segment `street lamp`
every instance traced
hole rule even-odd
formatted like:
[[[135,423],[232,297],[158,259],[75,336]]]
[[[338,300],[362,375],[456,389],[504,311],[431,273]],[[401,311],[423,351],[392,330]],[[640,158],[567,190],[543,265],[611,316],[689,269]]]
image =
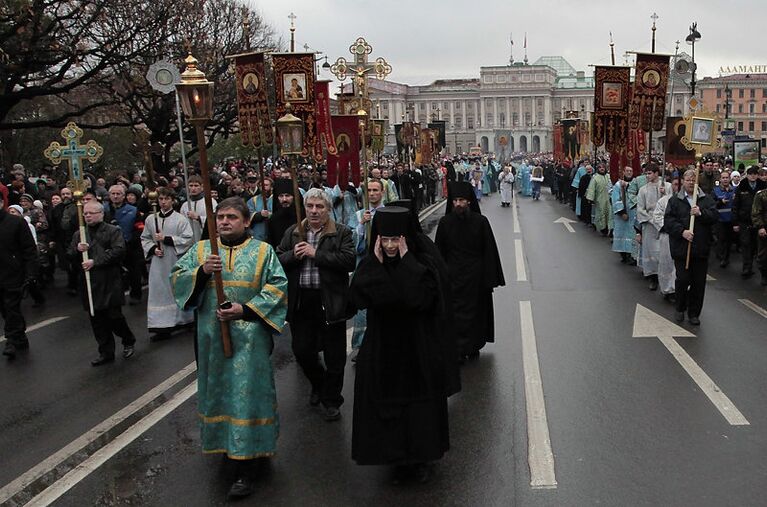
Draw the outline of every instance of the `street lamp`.
[[[299,118],[295,116],[291,113],[292,108],[289,102],[286,105],[286,113],[276,121],[276,129],[282,157],[288,156],[290,160],[290,171],[292,180],[294,200],[294,204],[296,216],[296,229],[302,241],[304,237],[303,226],[301,220],[301,211],[298,197],[299,193],[298,190],[297,173],[295,165],[295,156],[302,154],[304,143],[304,122]]]
[[[692,46],[692,62],[691,91],[692,96],[695,96],[696,75],[695,52],[695,45],[696,41],[701,39],[701,34],[697,30],[697,22],[695,22],[689,27],[690,33],[686,38],[686,42]]]
[[[211,189],[205,136],[204,131],[205,124],[213,117],[213,99],[214,83],[207,80],[205,74],[197,68],[198,61],[190,53],[185,60],[186,68],[181,77],[181,82],[175,85],[181,102],[181,106],[187,119],[195,128],[199,153],[201,177],[203,181],[204,195],[206,207],[206,224],[208,228],[211,255],[219,256],[218,239],[211,195]],[[224,357],[230,358],[232,354],[232,348],[228,322],[220,321]],[[219,306],[226,303],[221,272],[213,272],[217,301]]]
[[[729,87],[729,83],[725,83],[725,96],[726,100],[725,109],[725,120],[729,119],[730,101],[730,100],[732,96],[732,91]],[[726,121],[725,124],[727,123]]]

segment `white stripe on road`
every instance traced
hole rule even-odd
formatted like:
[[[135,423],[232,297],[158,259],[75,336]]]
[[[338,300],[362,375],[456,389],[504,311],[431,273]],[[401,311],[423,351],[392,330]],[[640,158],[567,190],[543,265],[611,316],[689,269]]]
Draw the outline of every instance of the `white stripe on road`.
[[[27,327],[26,332],[30,332],[60,321],[65,320],[69,318],[68,316],[62,316],[60,317],[56,317],[48,319]],[[0,343],[6,340],[5,334],[0,337]]]
[[[517,200],[515,200],[515,201],[512,205],[512,212],[513,228],[513,232],[515,233],[519,233],[522,231],[521,230],[518,217],[518,211]]]
[[[0,504],[2,504],[22,491],[39,479],[49,473],[61,464],[80,452],[97,439],[102,438],[104,434],[141,409],[196,370],[195,362],[188,365],[136,400],[73,441],[57,452],[44,460],[10,483],[0,489]]]
[[[678,343],[675,339],[669,336],[657,336],[660,340],[671,353],[699,387],[731,425],[748,425],[750,424],[742,414],[732,402],[713,381],[697,364]]]
[[[197,391],[197,382],[193,381],[169,400],[157,408],[93,454],[83,462],[30,501],[26,506],[46,506],[50,505],[111,458],[194,395]]]
[[[531,479],[531,487],[538,489],[550,489],[558,487],[555,475],[554,460],[548,426],[543,389],[534,328],[531,301],[519,301],[523,352],[523,364],[525,383],[525,389],[528,441],[528,457]]]
[[[431,205],[433,206],[431,210],[426,211],[421,214],[419,214],[419,221],[423,221],[424,220],[433,214],[438,209],[440,209],[441,205],[447,201],[445,200],[444,200],[437,203],[435,205]]]
[[[707,274],[706,280],[709,281],[716,281],[716,278],[712,277],[712,276]]]
[[[738,299],[738,301],[747,307],[763,317],[767,319],[767,310],[764,309],[747,299]]]
[[[522,243],[522,239],[515,239],[515,251],[516,265],[517,281],[524,282],[522,281],[527,281],[527,276],[525,268],[524,256],[524,252]]]

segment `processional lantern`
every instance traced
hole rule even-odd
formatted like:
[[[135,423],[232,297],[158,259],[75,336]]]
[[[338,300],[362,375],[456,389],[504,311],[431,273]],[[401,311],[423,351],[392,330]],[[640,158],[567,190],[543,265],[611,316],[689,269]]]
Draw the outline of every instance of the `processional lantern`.
[[[286,106],[287,112],[276,121],[276,127],[280,144],[281,153],[283,156],[290,155],[299,155],[303,152],[304,123],[302,119],[297,117],[292,114],[289,102]]]
[[[181,101],[181,105],[184,113],[188,121],[193,122],[204,122],[210,120],[213,115],[213,101],[214,83],[207,80],[205,74],[197,68],[198,60],[190,54],[185,60],[186,68],[181,77],[181,82],[176,85]]]

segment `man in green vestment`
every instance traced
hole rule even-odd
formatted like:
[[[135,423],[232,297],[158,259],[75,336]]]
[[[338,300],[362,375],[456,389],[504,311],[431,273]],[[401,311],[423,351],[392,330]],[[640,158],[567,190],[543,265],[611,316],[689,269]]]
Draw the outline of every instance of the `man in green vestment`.
[[[198,405],[203,453],[225,453],[228,459],[236,462],[236,479],[229,492],[230,497],[245,497],[253,492],[252,466],[256,458],[274,456],[278,431],[278,419],[276,409],[276,394],[270,357],[273,346],[272,334],[282,332],[287,310],[287,279],[274,250],[268,243],[252,238],[247,229],[249,213],[244,201],[236,197],[223,200],[216,209],[219,255],[210,255],[210,240],[199,241],[172,267],[171,282],[176,303],[183,310],[197,309],[198,385]],[[231,359],[224,356],[221,337],[220,320],[229,322],[233,353]],[[215,271],[222,274],[226,303],[218,306],[212,276]]]
[[[597,229],[604,236],[608,235],[608,230],[612,228],[612,215],[610,201],[611,182],[609,176],[606,172],[606,166],[600,162],[597,166],[597,173],[591,179],[586,194],[586,200],[593,202],[594,218],[594,224]]]

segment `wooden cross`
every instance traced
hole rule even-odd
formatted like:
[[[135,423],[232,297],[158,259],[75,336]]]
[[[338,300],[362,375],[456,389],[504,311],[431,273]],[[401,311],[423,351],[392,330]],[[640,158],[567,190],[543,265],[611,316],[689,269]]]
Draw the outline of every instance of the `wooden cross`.
[[[51,142],[48,148],[44,152],[44,156],[56,165],[60,164],[62,160],[67,160],[69,167],[69,176],[74,185],[75,192],[83,192],[85,189],[83,172],[82,171],[82,160],[86,159],[93,163],[97,161],[103,153],[103,148],[93,140],[89,140],[85,145],[80,144],[80,140],[83,135],[83,131],[74,122],[70,122],[61,132],[61,136],[67,141],[64,147],[57,142]]]

